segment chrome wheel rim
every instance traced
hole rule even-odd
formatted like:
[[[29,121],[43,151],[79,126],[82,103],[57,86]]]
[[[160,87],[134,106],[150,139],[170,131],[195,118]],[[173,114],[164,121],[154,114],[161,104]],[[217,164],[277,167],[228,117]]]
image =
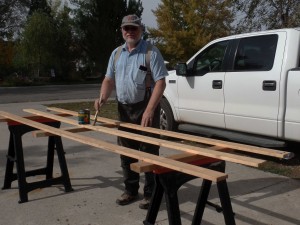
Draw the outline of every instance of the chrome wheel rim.
[[[160,111],[160,129],[165,130],[167,130],[167,125],[168,125],[167,121],[167,117],[165,112],[162,108]]]

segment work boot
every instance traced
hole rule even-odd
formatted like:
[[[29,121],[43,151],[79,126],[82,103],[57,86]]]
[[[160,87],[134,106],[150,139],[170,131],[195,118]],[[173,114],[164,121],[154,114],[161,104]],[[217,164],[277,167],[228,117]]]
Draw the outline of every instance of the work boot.
[[[137,199],[138,195],[130,195],[126,193],[123,193],[116,201],[117,204],[120,205],[125,205],[129,204],[133,202]]]
[[[140,202],[139,204],[139,208],[142,209],[148,209],[150,205],[150,203],[151,197],[144,197]]]

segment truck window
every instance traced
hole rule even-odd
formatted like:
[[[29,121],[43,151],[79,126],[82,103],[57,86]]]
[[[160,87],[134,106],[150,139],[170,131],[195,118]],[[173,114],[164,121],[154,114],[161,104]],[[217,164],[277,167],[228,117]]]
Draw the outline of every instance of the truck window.
[[[272,69],[274,61],[276,49],[277,47],[278,35],[274,34],[275,35],[267,35],[252,37],[244,38],[240,39],[240,40],[236,54],[234,64],[234,70],[241,71],[267,71]]]
[[[214,71],[212,72],[217,72],[222,70],[222,65],[225,53],[228,43],[228,41],[224,41],[213,44],[199,54],[195,59],[193,62],[192,67],[192,74],[195,75],[203,75],[209,72]],[[192,65],[187,65],[190,66]]]

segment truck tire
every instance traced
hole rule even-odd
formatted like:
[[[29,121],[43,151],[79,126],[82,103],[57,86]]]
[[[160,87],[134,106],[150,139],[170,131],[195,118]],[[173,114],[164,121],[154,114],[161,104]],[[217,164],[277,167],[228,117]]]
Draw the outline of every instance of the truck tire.
[[[162,98],[160,102],[161,107],[160,116],[160,129],[165,130],[173,131],[177,131],[178,129],[178,124],[174,119],[174,118],[171,107],[167,100],[164,98]]]

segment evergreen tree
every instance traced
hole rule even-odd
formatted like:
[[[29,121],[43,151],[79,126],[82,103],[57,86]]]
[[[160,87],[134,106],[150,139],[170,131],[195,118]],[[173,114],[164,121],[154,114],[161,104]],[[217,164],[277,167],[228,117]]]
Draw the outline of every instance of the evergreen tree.
[[[149,32],[149,38],[152,38],[163,54],[166,60],[173,64],[179,61],[185,61],[193,55],[197,51],[212,39],[225,36],[231,33],[231,24],[233,20],[233,15],[231,9],[231,1],[227,0],[223,1],[219,0],[162,0],[157,9],[153,11],[153,12],[157,19],[158,28],[148,28]]]

